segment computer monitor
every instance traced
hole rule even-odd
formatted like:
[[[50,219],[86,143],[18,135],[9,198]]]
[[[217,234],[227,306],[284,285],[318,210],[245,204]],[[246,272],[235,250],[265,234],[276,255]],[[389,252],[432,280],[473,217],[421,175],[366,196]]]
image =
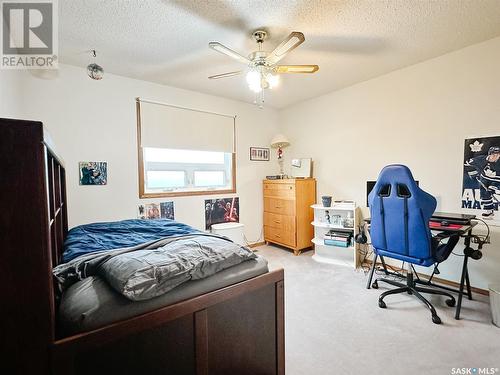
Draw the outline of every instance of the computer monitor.
[[[373,189],[376,183],[376,181],[367,181],[366,190],[367,191],[366,196],[366,206],[369,207],[368,197],[370,193]],[[418,187],[419,184],[419,181],[415,181]]]

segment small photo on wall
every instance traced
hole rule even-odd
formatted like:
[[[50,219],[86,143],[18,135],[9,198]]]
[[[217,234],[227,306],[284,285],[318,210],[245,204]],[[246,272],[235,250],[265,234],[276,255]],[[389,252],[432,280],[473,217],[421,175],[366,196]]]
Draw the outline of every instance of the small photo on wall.
[[[239,222],[239,200],[238,196],[233,198],[211,199],[205,200],[205,226],[206,230],[209,230],[213,224],[228,222]]]
[[[155,203],[139,204],[138,209],[138,219],[169,219],[174,220],[174,201],[169,201],[167,202]]]
[[[79,185],[107,185],[107,162],[79,162]]]
[[[174,203],[173,201],[169,201],[167,202],[161,202],[160,205],[160,214],[161,218],[169,219],[174,220]]]
[[[253,161],[269,161],[270,154],[270,150],[269,148],[251,147],[250,148],[250,160]]]

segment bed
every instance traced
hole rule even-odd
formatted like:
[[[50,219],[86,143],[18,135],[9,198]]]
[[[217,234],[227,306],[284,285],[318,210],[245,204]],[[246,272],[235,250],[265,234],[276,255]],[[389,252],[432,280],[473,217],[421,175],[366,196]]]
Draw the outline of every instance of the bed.
[[[0,141],[3,165],[0,223],[5,234],[0,239],[0,280],[5,289],[1,323],[3,352],[8,359],[4,365],[5,371],[13,373],[70,374],[200,374],[284,374],[284,311],[283,270],[268,271],[264,260],[259,257],[225,269],[201,280],[191,280],[163,295],[143,301],[131,301],[113,291],[98,273],[73,283],[61,296],[52,271],[62,264],[64,242],[68,235],[65,170],[40,122],[0,119]]]

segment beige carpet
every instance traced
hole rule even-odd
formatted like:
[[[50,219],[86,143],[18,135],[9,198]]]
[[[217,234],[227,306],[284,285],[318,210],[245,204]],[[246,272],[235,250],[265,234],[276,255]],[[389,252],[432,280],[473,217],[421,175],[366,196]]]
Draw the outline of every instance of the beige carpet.
[[[406,374],[452,374],[455,368],[493,368],[486,374],[500,373],[496,368],[500,368],[500,329],[492,325],[487,297],[476,295],[474,301],[464,300],[461,321],[454,320],[455,309],[446,306],[443,297],[437,296],[430,298],[443,322],[442,326],[433,324],[428,310],[414,297],[407,295],[390,296],[386,298],[387,309],[378,308],[378,295],[389,287],[381,284],[379,290],[365,289],[367,275],[348,267],[316,263],[311,257],[312,250],[297,257],[290,252],[278,247],[262,246],[257,249],[259,254],[267,258],[272,268],[284,267],[285,271],[286,335],[286,375],[367,374],[401,375]]]

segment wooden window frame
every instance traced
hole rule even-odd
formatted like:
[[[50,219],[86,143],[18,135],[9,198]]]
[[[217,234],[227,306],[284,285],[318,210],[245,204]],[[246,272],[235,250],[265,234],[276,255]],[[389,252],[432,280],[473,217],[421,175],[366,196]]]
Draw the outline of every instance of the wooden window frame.
[[[210,190],[188,191],[165,192],[149,193],[145,191],[144,168],[144,152],[141,140],[141,130],[140,101],[136,99],[137,129],[137,148],[138,156],[139,188],[139,198],[143,199],[146,198],[180,197],[185,196],[211,195],[236,194],[236,153],[232,152],[232,164],[231,189],[219,190]],[[235,136],[235,132],[233,132],[233,137]],[[235,144],[235,139],[232,140]]]

